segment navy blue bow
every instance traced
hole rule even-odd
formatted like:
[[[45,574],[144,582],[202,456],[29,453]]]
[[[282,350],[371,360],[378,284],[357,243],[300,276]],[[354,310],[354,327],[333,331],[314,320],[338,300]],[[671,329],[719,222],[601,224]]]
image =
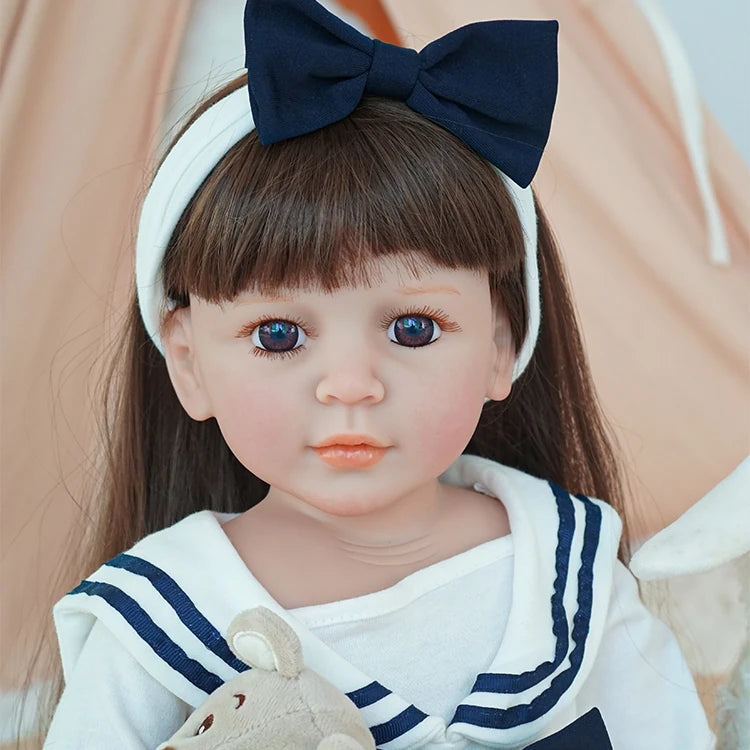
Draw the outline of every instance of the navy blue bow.
[[[368,38],[312,0],[248,0],[245,11],[245,36],[250,102],[260,141],[265,145],[317,130],[349,116],[365,94],[397,99],[452,132],[523,188],[532,182],[548,138],[557,90],[557,21],[530,21],[514,20],[479,22],[464,26],[427,45],[421,52]]]

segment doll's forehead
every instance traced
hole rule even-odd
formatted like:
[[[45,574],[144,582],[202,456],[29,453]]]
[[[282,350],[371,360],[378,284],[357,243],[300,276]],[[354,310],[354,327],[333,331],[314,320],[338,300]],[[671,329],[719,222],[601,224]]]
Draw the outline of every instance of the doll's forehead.
[[[319,288],[288,289],[265,293],[259,290],[248,290],[237,297],[233,302],[240,304],[256,302],[287,303],[293,302],[303,297],[329,297],[346,292],[369,292],[379,289],[379,285],[371,285],[366,287],[347,287],[343,289],[327,291]],[[409,284],[403,284],[393,287],[393,291],[405,296],[425,294],[448,294],[460,296],[465,293],[455,286],[444,283],[427,283],[413,282]],[[391,287],[384,287],[387,291],[391,291]]]
[[[380,291],[398,293],[405,296],[429,293],[461,296],[475,292],[477,288],[487,284],[488,274],[484,270],[448,268],[425,262],[422,258],[418,264],[402,263],[392,257],[372,263],[366,278],[357,283],[350,283],[332,289],[316,284],[296,286],[282,286],[271,288],[262,288],[252,285],[239,294],[234,301],[240,303],[256,301],[273,302],[290,302],[301,297],[328,297],[343,294],[351,295],[360,292],[364,294]]]

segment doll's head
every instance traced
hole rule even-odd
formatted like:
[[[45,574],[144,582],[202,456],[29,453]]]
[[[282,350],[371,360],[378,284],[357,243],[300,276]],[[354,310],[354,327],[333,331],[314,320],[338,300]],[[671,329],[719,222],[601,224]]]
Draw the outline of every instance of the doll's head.
[[[159,274],[163,298],[172,301],[162,318],[162,333],[175,336],[175,364],[184,353],[187,315],[227,312],[223,332],[231,360],[239,400],[234,403],[220,384],[190,400],[190,383],[165,358],[146,330],[134,295],[125,344],[110,381],[109,509],[100,556],[116,554],[126,543],[201,509],[240,513],[265,498],[269,488],[264,466],[273,445],[265,419],[300,430],[294,439],[306,447],[337,432],[366,432],[386,442],[413,441],[416,430],[439,429],[425,403],[454,430],[441,453],[420,469],[436,475],[461,452],[487,457],[617,504],[621,491],[588,371],[561,261],[541,208],[537,206],[541,325],[529,364],[511,386],[507,371],[528,330],[524,237],[517,208],[497,170],[457,138],[396,101],[367,97],[348,118],[316,132],[263,147],[252,130],[223,155],[192,197],[171,234]],[[269,346],[271,331],[237,333],[256,319],[253,308],[280,321],[299,320],[320,336],[299,354],[255,355],[253,349]],[[407,350],[394,342],[394,320],[414,306],[412,335],[436,336],[428,317],[443,329],[439,340]],[[395,286],[424,286],[429,278],[462,290],[462,294],[409,295],[396,292]],[[235,319],[241,300],[254,295],[285,295],[297,301],[250,306]],[[203,103],[186,126],[245,82],[240,78]],[[276,328],[278,348],[294,348],[305,343],[291,328]],[[290,388],[306,389],[307,413],[295,415],[299,394],[283,395]],[[442,370],[467,382],[470,393],[452,389]],[[226,441],[213,414],[221,406],[228,417]],[[452,411],[449,394],[465,399],[460,421]],[[313,351],[324,328],[330,357]],[[402,388],[404,415],[387,402]],[[358,338],[342,343],[335,333],[356,331]],[[461,326],[468,346],[462,349],[452,322]],[[219,356],[200,361],[200,367],[221,366]],[[408,394],[416,394],[421,402],[409,412]],[[442,327],[433,313],[451,311]],[[268,464],[271,480],[284,466]],[[363,305],[341,317],[354,299]],[[409,424],[418,407],[422,425]],[[270,407],[287,409],[279,419]],[[315,310],[301,302],[316,299]],[[388,416],[380,425],[375,412]]]
[[[365,96],[346,118],[308,133],[263,146],[255,129],[247,127],[204,160],[210,169],[197,172],[183,202],[156,178],[148,196],[161,195],[160,211],[150,213],[151,230],[160,236],[145,275],[138,267],[138,295],[133,297],[125,345],[108,384],[107,505],[101,506],[100,545],[91,556],[105,560],[138,538],[200,509],[240,513],[266,497],[270,484],[298,474],[313,499],[332,491],[351,495],[353,471],[325,474],[313,447],[335,433],[367,433],[388,447],[372,474],[403,450],[399,471],[435,478],[462,452],[483,456],[623,506],[617,467],[593,389],[562,264],[543,212],[526,188],[524,209],[512,184],[464,141],[403,104],[388,97]],[[201,104],[169,148],[167,161],[212,117],[213,105],[234,101],[241,119],[248,115],[245,75]],[[216,145],[200,135],[191,142],[199,160]],[[175,158],[177,176],[191,173],[195,158]],[[429,285],[442,290],[410,294]]]
[[[501,400],[509,395],[515,356],[525,329],[523,274],[524,245],[516,212],[503,184],[492,167],[451,134],[400,104],[386,99],[366,99],[347,120],[290,141],[263,147],[253,131],[230,151],[205,182],[176,231],[164,261],[165,294],[177,304],[165,317],[161,335],[171,379],[183,407],[194,420],[215,419],[231,452],[253,475],[328,512],[358,512],[436,478],[459,456],[472,437],[486,398]],[[351,468],[325,462],[314,448],[332,434],[369,434],[385,447],[370,454],[376,464]],[[477,219],[488,216],[491,232]]]

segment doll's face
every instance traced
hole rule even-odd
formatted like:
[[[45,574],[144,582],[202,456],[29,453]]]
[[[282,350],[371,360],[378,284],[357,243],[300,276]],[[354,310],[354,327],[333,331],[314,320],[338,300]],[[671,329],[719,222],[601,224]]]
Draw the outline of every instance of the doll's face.
[[[392,260],[382,260],[369,287],[343,288],[332,293],[304,290],[294,291],[282,298],[264,298],[249,292],[222,306],[193,297],[189,307],[179,311],[164,337],[170,374],[182,404],[194,419],[216,418],[227,444],[242,464],[278,492],[289,493],[324,512],[342,516],[357,515],[379,508],[434,479],[460,455],[474,432],[486,396],[499,401],[509,394],[515,354],[506,317],[493,309],[486,273],[435,268],[415,278]],[[314,448],[332,436],[343,434],[368,435],[387,448],[374,452],[375,463],[346,462],[347,450],[323,452]],[[334,458],[344,456],[343,465]]]

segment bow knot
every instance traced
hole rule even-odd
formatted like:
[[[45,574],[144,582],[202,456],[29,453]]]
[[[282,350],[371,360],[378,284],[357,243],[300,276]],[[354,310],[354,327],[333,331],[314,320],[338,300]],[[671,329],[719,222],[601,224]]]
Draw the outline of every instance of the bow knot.
[[[365,94],[395,98],[457,136],[522,188],[529,185],[537,169],[548,138],[557,91],[557,21],[525,21],[515,20],[478,22],[457,29],[427,45],[419,52],[368,38],[312,0],[247,0],[245,15],[246,62],[251,110],[261,143],[269,144],[318,130],[349,116]]]
[[[414,50],[383,42],[377,39],[373,41],[372,60],[365,88],[365,94],[388,97],[401,101],[406,101],[414,88],[420,71],[420,65],[419,54]]]

